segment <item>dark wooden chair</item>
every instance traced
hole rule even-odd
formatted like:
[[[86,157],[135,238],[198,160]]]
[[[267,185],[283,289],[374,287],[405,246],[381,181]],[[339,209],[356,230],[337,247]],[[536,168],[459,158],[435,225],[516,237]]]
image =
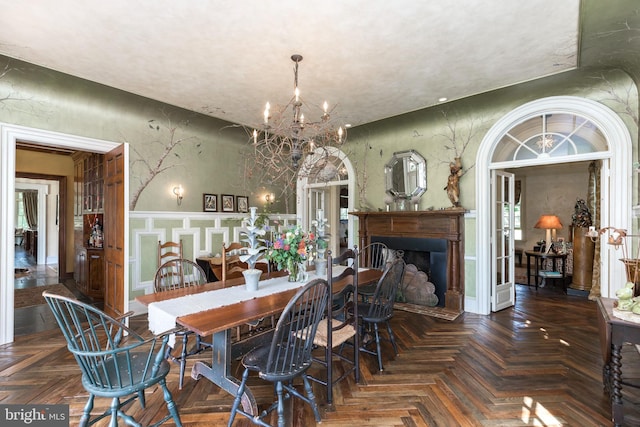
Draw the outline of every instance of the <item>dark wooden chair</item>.
[[[158,240],[158,251],[157,266],[159,267],[168,261],[175,259],[183,259],[182,240],[179,242],[173,242],[169,241],[164,243]]]
[[[247,248],[238,242],[233,242],[227,246],[223,244],[222,250],[221,277],[222,282],[226,285],[226,280],[235,278],[242,277],[242,271],[248,268],[248,265],[239,259],[240,254],[246,254]]]
[[[314,340],[314,344],[325,349],[324,358],[314,357],[314,361],[324,366],[326,371],[326,377],[322,378],[309,376],[309,378],[327,387],[327,404],[331,405],[333,401],[333,385],[337,383],[353,373],[356,384],[360,381],[359,358],[359,337],[357,324],[358,314],[358,305],[353,303],[358,291],[358,279],[356,266],[358,265],[358,252],[357,248],[344,251],[340,256],[333,258],[329,250],[327,259],[328,263],[327,272],[331,294],[331,304],[327,309],[327,316],[321,320]],[[337,378],[333,378],[333,366],[332,361],[334,356],[350,364],[350,368],[344,370],[343,374]],[[333,265],[345,265],[350,266],[337,276],[333,277]],[[333,294],[333,284],[340,281],[347,281],[346,285],[340,292]],[[351,340],[353,351],[351,357],[343,353],[344,346]],[[329,333],[329,320],[331,324]]]
[[[359,263],[360,267],[381,270],[385,269],[388,256],[388,248],[386,244],[379,242],[374,242],[362,248],[359,252]]]
[[[375,242],[363,247],[359,252],[359,266],[363,268],[375,269],[383,271],[389,262],[393,260],[389,258],[389,250],[385,243]],[[369,284],[371,285],[361,287],[359,290],[359,294],[366,302],[366,299],[372,296],[375,291],[376,284]]]
[[[328,282],[323,279],[316,279],[308,283],[293,296],[281,314],[275,329],[271,343],[253,349],[243,357],[242,363],[245,368],[232,408],[228,426],[231,427],[237,414],[243,415],[256,425],[269,426],[264,420],[273,410],[277,408],[278,426],[285,426],[283,401],[292,395],[311,405],[317,422],[321,421],[319,410],[306,372],[312,363],[311,353],[319,322],[326,312],[329,296]],[[257,372],[260,379],[275,383],[277,401],[260,414],[250,414],[240,408],[240,403],[251,371]],[[304,384],[305,396],[298,392],[292,384],[293,379],[301,377]]]
[[[370,342],[366,342],[362,337],[363,345],[360,349],[363,352],[377,356],[380,371],[383,371],[381,344],[381,338],[379,328],[379,324],[385,324],[389,339],[397,356],[398,350],[392,329],[389,322],[393,315],[393,308],[398,288],[403,279],[405,264],[403,258],[396,258],[386,269],[377,284],[373,295],[364,302],[358,302],[358,314],[361,321],[361,329],[363,337],[367,333],[373,333],[373,338]],[[376,349],[374,350],[367,348],[375,342]]]
[[[166,384],[166,377],[171,367],[164,357],[170,331],[146,340],[119,320],[111,317],[94,307],[76,300],[43,291],[43,296],[51,309],[67,342],[69,351],[73,354],[82,372],[82,383],[89,396],[79,426],[91,425],[111,414],[111,425],[116,427],[118,418],[122,418],[128,425],[140,425],[129,415],[124,412],[123,408],[137,398],[141,406],[145,406],[145,389],[160,384],[169,414],[153,426],[161,424],[172,418],[176,426],[182,426],[176,405]],[[91,420],[91,412],[93,408],[95,396],[111,398],[112,404],[103,414]]]
[[[207,281],[206,274],[202,268],[196,263],[190,260],[184,259],[173,259],[164,263],[157,269],[154,280],[154,286],[155,292],[161,292],[171,290],[204,285]],[[171,356],[171,347],[167,346],[166,358],[167,358],[180,365],[179,389],[182,389],[187,358],[201,352],[207,348],[211,347],[211,344],[203,341],[201,337],[191,331],[183,330],[176,332],[176,337],[182,337],[182,348],[180,356]],[[193,349],[189,350],[188,345],[188,338],[194,334],[196,337],[196,343]]]

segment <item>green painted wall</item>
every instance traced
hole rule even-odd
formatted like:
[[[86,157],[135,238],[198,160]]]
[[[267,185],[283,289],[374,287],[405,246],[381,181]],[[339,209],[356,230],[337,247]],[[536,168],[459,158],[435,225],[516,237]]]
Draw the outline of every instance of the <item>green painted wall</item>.
[[[420,203],[422,209],[432,208],[439,209],[451,206],[444,189],[449,173],[449,163],[453,160],[456,146],[466,172],[460,181],[461,205],[468,209],[475,209],[475,172],[474,167],[478,149],[485,134],[496,121],[513,109],[532,100],[550,96],[568,95],[585,97],[603,103],[619,114],[629,129],[634,142],[633,159],[637,159],[637,147],[638,131],[635,120],[638,110],[638,92],[634,81],[624,72],[617,70],[594,70],[590,71],[573,71],[476,96],[357,127],[351,130],[345,150],[356,165],[361,199],[358,204],[361,210],[371,209],[375,210],[384,208],[384,167],[394,152],[414,149],[427,159],[427,190]]]
[[[137,191],[169,148],[173,144],[161,167],[164,171],[154,177],[140,196],[134,210],[175,211],[203,211],[203,193],[245,195],[250,197],[250,205],[262,206],[265,202],[259,199],[264,193],[264,187],[252,195],[253,184],[244,183],[241,150],[248,139],[244,130],[227,122],[191,112],[142,97],[26,63],[0,56],[0,70],[7,69],[0,79],[0,122],[13,124],[130,144],[130,198],[134,198]],[[177,206],[172,188],[181,183],[185,189],[185,195],[181,206]],[[277,211],[282,207],[276,203],[272,210]]]

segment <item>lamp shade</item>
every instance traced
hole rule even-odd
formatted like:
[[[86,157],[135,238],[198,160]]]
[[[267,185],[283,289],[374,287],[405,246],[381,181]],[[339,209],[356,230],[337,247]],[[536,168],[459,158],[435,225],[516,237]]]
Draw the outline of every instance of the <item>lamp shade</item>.
[[[559,218],[555,215],[541,215],[538,220],[534,227],[534,228],[545,229],[563,229],[562,223],[561,223]]]

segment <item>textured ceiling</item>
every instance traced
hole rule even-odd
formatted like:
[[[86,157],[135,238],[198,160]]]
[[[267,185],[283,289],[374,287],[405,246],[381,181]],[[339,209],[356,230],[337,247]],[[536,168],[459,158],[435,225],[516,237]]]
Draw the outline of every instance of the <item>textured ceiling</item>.
[[[390,0],[331,0],[320,2],[246,0],[242,1],[110,0],[32,0],[26,1],[0,0],[0,54],[15,58],[236,123],[252,126],[260,124],[265,102],[287,104],[293,92],[293,53],[304,55],[300,65],[299,82],[302,97],[306,104],[320,105],[326,99],[344,122],[355,126],[435,105],[441,96],[453,100],[576,68],[578,59],[580,0],[452,0]]]

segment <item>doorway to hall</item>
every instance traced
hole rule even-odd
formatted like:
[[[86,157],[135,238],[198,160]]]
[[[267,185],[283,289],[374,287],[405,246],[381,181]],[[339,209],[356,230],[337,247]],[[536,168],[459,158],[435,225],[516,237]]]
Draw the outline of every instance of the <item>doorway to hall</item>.
[[[14,335],[19,336],[58,328],[55,319],[40,294],[45,290],[89,302],[93,302],[79,291],[73,278],[67,272],[67,251],[73,251],[73,240],[65,237],[69,226],[66,215],[67,209],[64,203],[67,198],[67,176],[18,171],[15,175],[15,221],[14,270]],[[30,164],[29,154],[36,152],[39,160],[43,160],[50,164],[59,164],[51,156],[69,156],[72,150],[55,150],[50,147],[37,150],[30,145],[21,142],[16,145],[16,164],[22,164],[21,155]],[[26,192],[30,192],[35,199],[34,206],[29,207],[25,200]],[[29,210],[33,211],[30,218],[25,218]]]
[[[600,188],[600,220],[602,225],[614,224],[623,228],[630,228],[631,190],[628,178],[631,166],[631,139],[628,129],[616,113],[604,105],[588,99],[568,96],[543,98],[526,104],[512,111],[496,122],[485,136],[479,149],[476,164],[477,225],[476,230],[477,251],[476,266],[476,300],[465,302],[465,307],[473,307],[472,311],[487,315],[493,308],[492,294],[495,284],[496,261],[491,244],[497,218],[492,192],[491,171],[505,170],[527,166],[557,165],[585,161],[602,160]],[[615,293],[615,283],[624,283],[625,275],[623,265],[616,260],[614,254],[603,250],[597,262],[601,267],[601,295],[608,296]],[[512,264],[516,248],[510,247],[508,254]]]
[[[61,280],[65,270],[66,258],[61,260],[60,254],[64,254],[64,235],[60,236],[60,230],[64,231],[66,227],[65,218],[60,218],[59,212],[60,196],[60,190],[63,186],[63,194],[66,195],[66,180],[65,176],[17,172],[15,180],[15,227],[15,243],[23,249],[35,265],[45,265],[58,272]],[[62,261],[62,268],[59,267]]]
[[[0,123],[0,180],[2,199],[1,203],[4,209],[0,210],[0,230],[12,230],[0,234],[0,345],[12,342],[14,337],[14,290],[15,277],[13,268],[15,248],[14,221],[14,196],[16,172],[16,149],[22,142],[27,141],[35,148],[43,150],[57,150],[88,151],[98,153],[110,153],[117,149],[118,168],[114,168],[122,175],[117,194],[122,202],[117,204],[113,218],[121,221],[113,229],[119,231],[112,237],[122,244],[123,251],[117,254],[118,270],[123,277],[112,282],[123,288],[116,295],[123,295],[124,312],[128,310],[129,296],[128,264],[123,261],[128,258],[128,223],[124,220],[128,215],[128,195],[123,191],[128,185],[128,145],[120,143],[101,140]],[[72,203],[69,199],[65,204],[61,193],[59,208],[60,218],[71,209]],[[61,240],[73,246],[73,236]],[[59,262],[59,272],[63,272],[61,256]],[[63,211],[68,204],[70,208]],[[61,189],[67,189],[65,184]],[[72,252],[69,258],[73,258]]]

